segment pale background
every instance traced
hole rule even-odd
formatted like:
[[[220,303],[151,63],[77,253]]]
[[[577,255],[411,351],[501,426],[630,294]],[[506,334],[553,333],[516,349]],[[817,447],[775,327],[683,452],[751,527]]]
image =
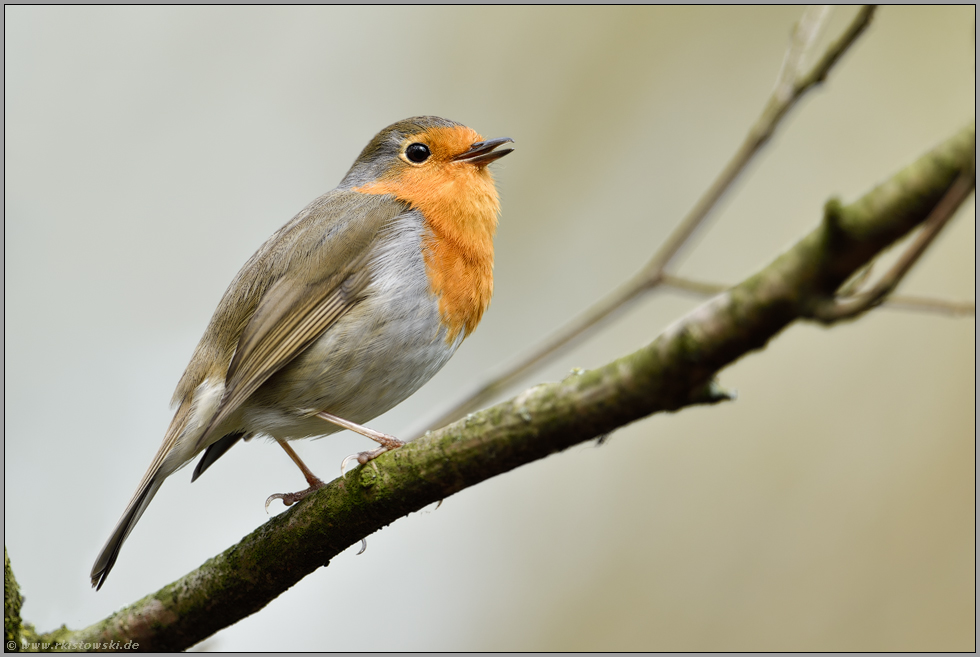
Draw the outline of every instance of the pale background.
[[[262,440],[236,447],[193,486],[187,468],[168,481],[129,540],[102,592],[89,589],[89,567],[162,439],[173,389],[227,282],[264,239],[312,199],[335,185],[375,132],[401,118],[433,113],[466,123],[488,137],[511,136],[518,150],[494,166],[502,199],[494,301],[479,330],[428,387],[371,426],[403,436],[543,339],[638,269],[733,153],[772,87],[798,8],[5,8],[5,542],[27,601],[22,613],[41,630],[86,626],[185,574],[265,521],[264,498],[305,484],[280,449]],[[800,324],[721,374],[721,384],[739,390],[738,402],[649,418],[617,432],[600,448],[588,443],[484,483],[372,535],[365,555],[348,550],[265,608],[201,644],[217,650],[971,650],[975,649],[975,321],[883,310],[831,330]],[[732,283],[755,271],[814,226],[829,195],[852,200],[969,121],[974,113],[974,7],[886,8],[825,86],[803,102],[683,262],[681,273]],[[526,382],[558,379],[574,367],[593,367],[645,344],[699,301],[663,292]],[[903,291],[954,299],[974,299],[975,211],[972,199],[904,285]],[[319,475],[333,478],[344,455],[370,446],[361,437],[337,436],[297,447]],[[841,8],[832,16],[828,35],[838,34],[855,11]]]

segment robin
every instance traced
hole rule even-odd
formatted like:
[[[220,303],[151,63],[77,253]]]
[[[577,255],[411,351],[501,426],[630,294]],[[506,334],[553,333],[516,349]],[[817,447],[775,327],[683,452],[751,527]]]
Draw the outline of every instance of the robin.
[[[327,435],[346,428],[379,442],[379,447],[353,456],[362,464],[404,443],[362,425],[406,399],[439,371],[480,321],[492,295],[493,238],[499,212],[498,195],[488,165],[514,149],[497,149],[512,138],[486,140],[465,125],[426,115],[397,122],[378,133],[363,150],[337,188],[316,199],[267,240],[234,278],[219,304],[171,400],[178,407],[161,446],[92,568],[92,586],[101,589],[122,545],[165,479],[203,452],[191,479],[195,480],[236,442],[261,434],[275,439],[302,471],[310,487],[300,492],[271,495],[288,506],[324,485],[295,454],[287,441]]]

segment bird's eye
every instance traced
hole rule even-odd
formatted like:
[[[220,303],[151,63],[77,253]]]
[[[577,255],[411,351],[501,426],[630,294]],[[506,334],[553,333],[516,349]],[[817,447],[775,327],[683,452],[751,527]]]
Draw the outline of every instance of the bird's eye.
[[[412,163],[421,163],[430,157],[431,154],[429,148],[425,145],[421,143],[412,143],[406,148],[405,155]]]

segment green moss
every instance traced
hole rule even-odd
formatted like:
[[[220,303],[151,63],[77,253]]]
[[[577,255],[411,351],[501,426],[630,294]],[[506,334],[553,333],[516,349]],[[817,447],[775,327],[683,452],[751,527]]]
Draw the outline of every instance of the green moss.
[[[13,645],[19,646],[22,629],[22,624],[20,612],[23,601],[17,582],[13,573],[7,550],[5,545],[4,562],[4,584],[5,612],[4,616],[5,638],[5,646]]]

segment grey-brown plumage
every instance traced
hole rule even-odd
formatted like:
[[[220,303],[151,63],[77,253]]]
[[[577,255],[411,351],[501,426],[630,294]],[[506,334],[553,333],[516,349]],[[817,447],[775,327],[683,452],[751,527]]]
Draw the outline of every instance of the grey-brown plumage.
[[[100,589],[124,541],[157,491],[163,479],[227,433],[235,435],[234,421],[226,422],[264,382],[305,349],[359,300],[370,280],[370,269],[364,266],[382,229],[407,208],[393,199],[336,190],[319,198],[268,240],[239,273],[224,295],[178,386],[173,400],[180,405],[161,447],[123,515],[95,563],[91,574],[93,585]],[[209,380],[225,382],[216,412],[201,432],[193,432],[195,391]],[[330,432],[332,427],[320,421],[320,432]],[[192,444],[179,445],[196,433]],[[333,249],[322,248],[329,241]]]

